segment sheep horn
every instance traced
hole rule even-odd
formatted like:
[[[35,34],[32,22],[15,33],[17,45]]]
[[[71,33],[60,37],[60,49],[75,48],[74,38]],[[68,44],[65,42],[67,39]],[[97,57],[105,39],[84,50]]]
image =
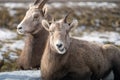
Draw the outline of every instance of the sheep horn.
[[[65,23],[67,23],[67,19],[68,17],[71,13],[71,11],[63,18],[65,19],[63,19]]]
[[[39,3],[40,0],[35,0],[34,3],[35,6],[38,2]]]
[[[42,9],[45,4],[48,0],[42,0],[39,5],[39,8]]]

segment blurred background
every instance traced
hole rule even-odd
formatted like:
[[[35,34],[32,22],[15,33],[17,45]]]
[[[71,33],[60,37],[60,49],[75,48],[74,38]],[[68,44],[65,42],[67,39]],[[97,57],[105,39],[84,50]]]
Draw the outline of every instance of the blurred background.
[[[63,17],[71,10],[73,12],[69,18],[71,22],[72,19],[76,19],[79,21],[79,25],[75,29],[71,31],[71,35],[79,39],[83,39],[85,40],[92,41],[105,44],[105,43],[112,44],[116,45],[116,46],[120,47],[120,1],[118,0],[75,0],[50,0],[47,5],[49,10],[49,14],[57,19],[59,19]],[[35,0],[0,0],[0,72],[18,70],[16,63],[16,61],[19,56],[24,45],[24,35],[19,35],[16,30],[17,25],[20,23],[29,7],[29,4],[33,4],[31,3]]]

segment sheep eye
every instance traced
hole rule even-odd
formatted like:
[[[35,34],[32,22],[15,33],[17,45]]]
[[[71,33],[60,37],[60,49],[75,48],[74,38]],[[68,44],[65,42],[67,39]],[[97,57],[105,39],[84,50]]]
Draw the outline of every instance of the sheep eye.
[[[34,14],[33,18],[34,16],[34,19],[37,19],[39,16],[39,14]]]

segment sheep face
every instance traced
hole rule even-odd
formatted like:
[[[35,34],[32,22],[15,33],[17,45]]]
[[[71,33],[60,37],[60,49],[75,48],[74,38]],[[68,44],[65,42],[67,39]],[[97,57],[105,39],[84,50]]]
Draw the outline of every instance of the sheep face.
[[[69,25],[65,24],[64,24],[57,22],[54,23],[52,23],[50,27],[50,43],[51,45],[54,49],[55,50],[60,54],[64,54],[68,48],[68,46],[67,46],[69,43],[69,39],[68,34],[66,30],[67,29],[64,29],[66,25],[66,27]]]
[[[39,3],[39,0],[38,0],[33,4],[35,5],[31,5],[29,9],[26,13],[25,17],[24,18],[21,22],[17,27],[17,31],[19,34],[23,34],[28,33],[34,34],[38,33],[41,29],[42,28],[41,24],[41,20],[42,20],[46,12],[46,9],[48,8],[43,8],[43,7],[45,3],[45,1],[48,1],[46,0],[42,1],[44,2]]]
[[[73,20],[73,22],[71,24],[65,23],[63,19],[59,20],[61,21],[57,21],[53,22],[50,26],[49,23],[45,20],[43,20],[42,23],[43,27],[48,31],[49,31],[50,35],[50,45],[53,50],[60,54],[62,54],[66,53],[67,49],[69,48],[70,42],[69,32],[71,29],[71,28],[76,26],[78,22],[76,21],[78,20]]]

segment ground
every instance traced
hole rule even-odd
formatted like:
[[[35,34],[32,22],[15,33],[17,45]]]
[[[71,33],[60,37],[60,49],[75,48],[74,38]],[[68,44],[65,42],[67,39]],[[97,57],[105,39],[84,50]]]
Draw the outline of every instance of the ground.
[[[33,70],[29,71],[20,71],[6,72],[0,73],[0,80],[40,80],[40,71],[38,70]]]

